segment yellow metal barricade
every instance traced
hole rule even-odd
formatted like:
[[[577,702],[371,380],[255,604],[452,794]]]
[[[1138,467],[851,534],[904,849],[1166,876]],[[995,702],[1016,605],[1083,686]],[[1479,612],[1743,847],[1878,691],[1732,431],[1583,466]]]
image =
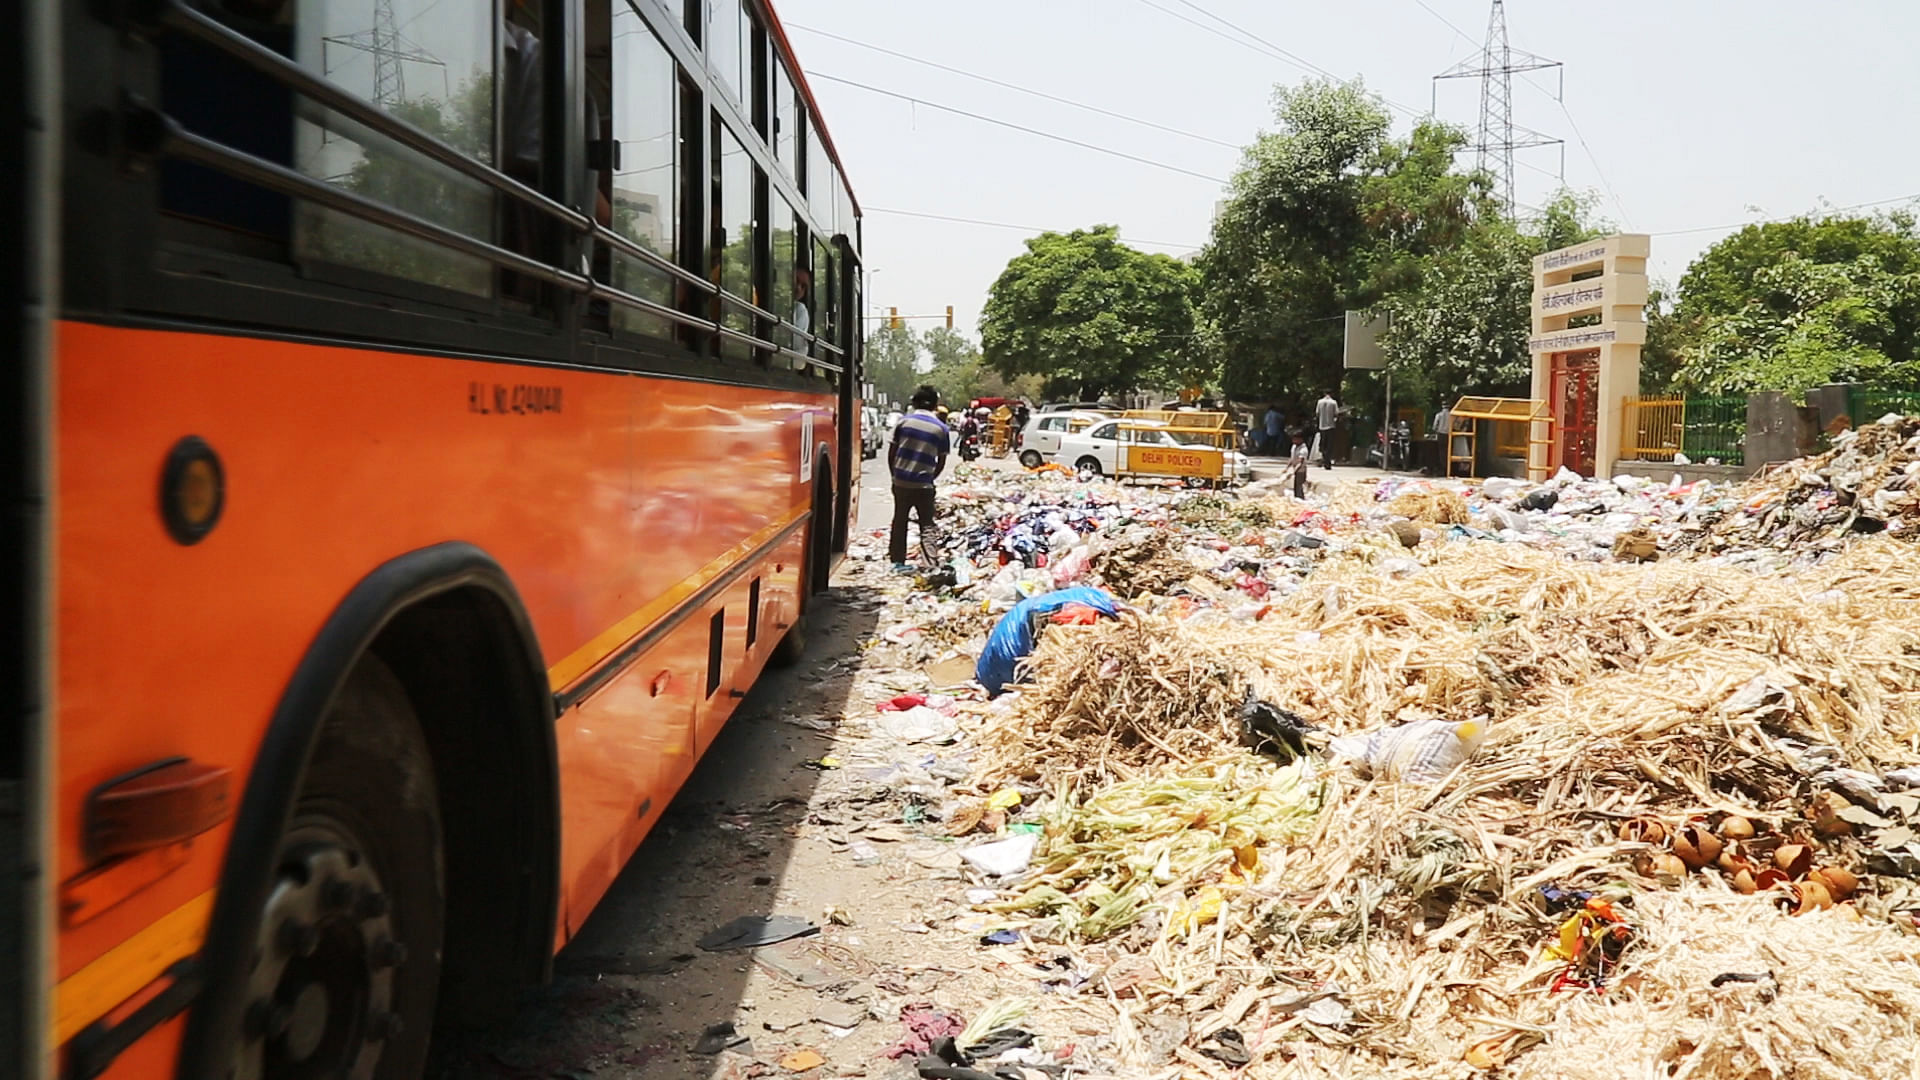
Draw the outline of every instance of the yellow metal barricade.
[[[1623,402],[1622,446],[1620,456],[1623,460],[1671,461],[1682,448],[1686,419],[1686,399],[1655,396],[1627,396]]]
[[[1232,478],[1227,461],[1228,450],[1221,447],[1185,441],[1195,435],[1211,432],[1211,428],[1187,429],[1170,428],[1160,423],[1122,420],[1118,432],[1121,444],[1116,478],[1141,477],[1221,484]],[[1156,438],[1152,443],[1139,444],[1135,434],[1172,435],[1181,445],[1169,445]],[[1189,416],[1193,414],[1179,413],[1174,416]]]
[[[1223,450],[1237,449],[1238,433],[1227,413],[1192,410],[1130,410],[1122,416],[1125,421],[1155,424],[1172,433],[1183,443],[1199,443]]]

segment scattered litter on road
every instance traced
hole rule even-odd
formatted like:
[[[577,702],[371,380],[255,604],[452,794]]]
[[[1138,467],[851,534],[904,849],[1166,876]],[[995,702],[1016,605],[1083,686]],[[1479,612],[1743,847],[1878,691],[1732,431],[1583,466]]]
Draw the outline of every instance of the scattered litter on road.
[[[701,937],[696,944],[703,950],[721,951],[757,948],[774,944],[794,938],[819,933],[819,926],[808,920],[796,916],[741,916]]]
[[[738,1034],[733,1022],[718,1022],[705,1028],[698,1040],[691,1048],[692,1053],[709,1056],[718,1054],[722,1051],[748,1044],[748,1037]]]

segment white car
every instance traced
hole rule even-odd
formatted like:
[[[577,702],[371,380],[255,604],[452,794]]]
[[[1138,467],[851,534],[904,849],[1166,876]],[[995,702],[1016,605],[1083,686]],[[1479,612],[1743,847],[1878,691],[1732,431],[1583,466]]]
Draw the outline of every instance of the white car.
[[[1058,449],[1047,456],[1078,471],[1110,476],[1117,472],[1123,447],[1128,445],[1203,446],[1208,444],[1196,437],[1180,435],[1162,429],[1166,425],[1153,421],[1122,421],[1103,418],[1103,422],[1061,434]],[[1237,451],[1227,450],[1226,464],[1230,479],[1242,483],[1250,481],[1253,477],[1251,460]]]
[[[889,431],[883,430],[880,411],[872,406],[863,406],[861,412],[861,431],[862,453],[863,459],[872,459],[878,456],[889,435]]]
[[[1036,468],[1060,452],[1063,436],[1083,431],[1112,418],[1104,414],[1081,411],[1062,410],[1037,414],[1031,418],[1019,437],[1019,460],[1024,467],[1031,469]]]

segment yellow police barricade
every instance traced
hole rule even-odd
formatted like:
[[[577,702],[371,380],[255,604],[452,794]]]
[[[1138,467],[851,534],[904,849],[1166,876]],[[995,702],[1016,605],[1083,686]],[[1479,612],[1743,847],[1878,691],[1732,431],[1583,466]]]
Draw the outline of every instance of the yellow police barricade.
[[[1130,410],[1123,415],[1123,420],[1160,424],[1163,429],[1175,434],[1178,441],[1185,443],[1199,443],[1225,450],[1238,449],[1239,435],[1227,412],[1188,410]]]
[[[1179,480],[1190,484],[1220,486],[1230,482],[1232,474],[1228,468],[1226,449],[1188,440],[1192,433],[1158,424],[1123,421],[1119,426],[1120,444],[1115,479],[1142,478]]]

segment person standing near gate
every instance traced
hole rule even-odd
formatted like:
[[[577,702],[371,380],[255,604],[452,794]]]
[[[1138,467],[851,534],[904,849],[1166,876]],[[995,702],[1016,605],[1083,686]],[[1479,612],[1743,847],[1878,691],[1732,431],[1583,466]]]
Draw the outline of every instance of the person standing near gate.
[[[1315,413],[1318,447],[1323,467],[1329,470],[1333,469],[1332,456],[1332,438],[1340,413],[1340,405],[1330,388],[1316,404]]]
[[[1276,405],[1270,403],[1263,417],[1265,439],[1261,446],[1267,454],[1278,455],[1281,451],[1282,445],[1283,415]]]
[[[910,410],[894,428],[889,454],[894,504],[889,546],[889,554],[894,572],[905,573],[912,571],[906,560],[908,515],[916,516],[921,531],[932,529],[935,516],[935,480],[944,467],[952,444],[949,430],[935,412],[939,405],[938,390],[923,384],[910,397]]]

